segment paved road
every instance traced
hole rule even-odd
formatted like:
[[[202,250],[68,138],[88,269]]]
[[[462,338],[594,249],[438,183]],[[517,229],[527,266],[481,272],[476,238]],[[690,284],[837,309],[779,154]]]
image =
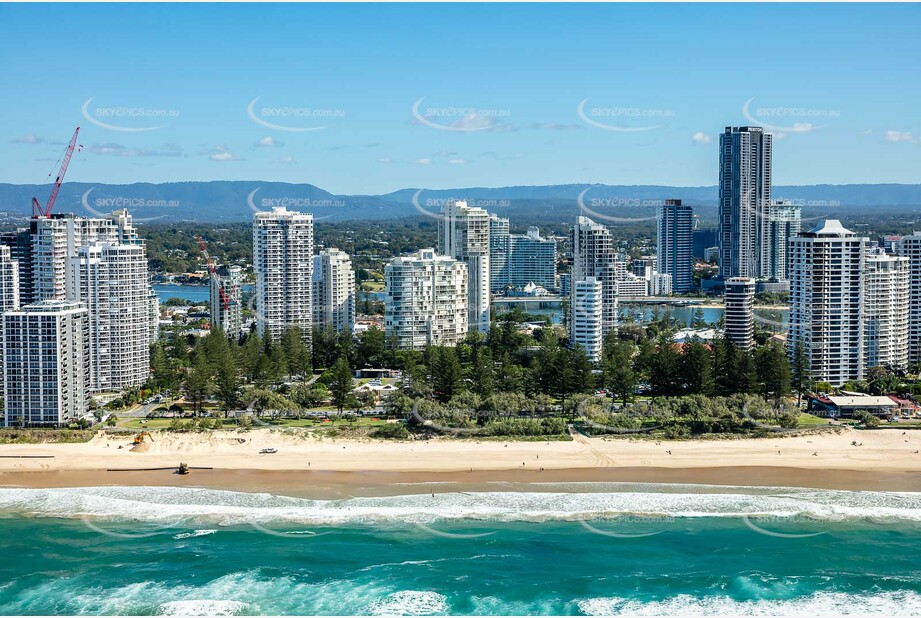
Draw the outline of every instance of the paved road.
[[[115,412],[116,415],[120,418],[144,418],[156,408],[162,406],[170,406],[169,402],[164,403],[155,403],[135,406],[134,408]]]

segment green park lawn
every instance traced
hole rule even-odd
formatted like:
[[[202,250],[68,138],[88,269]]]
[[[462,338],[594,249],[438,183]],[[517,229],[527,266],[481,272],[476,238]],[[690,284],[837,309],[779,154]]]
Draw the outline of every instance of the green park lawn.
[[[797,427],[806,427],[823,426],[828,424],[828,420],[806,413],[800,413],[798,419]]]

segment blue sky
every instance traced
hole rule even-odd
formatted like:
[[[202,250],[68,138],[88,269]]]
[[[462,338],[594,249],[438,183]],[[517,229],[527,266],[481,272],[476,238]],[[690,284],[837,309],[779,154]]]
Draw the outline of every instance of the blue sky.
[[[84,148],[71,165],[68,180],[116,183],[238,179],[311,183],[337,193],[383,193],[406,187],[434,188],[574,183],[712,185],[717,181],[717,136],[725,125],[762,123],[775,128],[774,184],[921,182],[921,47],[918,43],[920,5],[549,5],[545,4],[461,5],[0,5],[0,182],[42,183],[78,123]]]

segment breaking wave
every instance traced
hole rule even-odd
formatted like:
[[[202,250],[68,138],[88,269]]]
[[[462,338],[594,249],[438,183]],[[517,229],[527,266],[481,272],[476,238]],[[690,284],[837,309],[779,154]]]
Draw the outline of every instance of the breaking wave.
[[[724,596],[700,597],[681,595],[658,601],[641,601],[617,597],[584,599],[577,602],[578,610],[587,615],[683,616],[796,616],[854,615],[877,616],[921,615],[921,595],[913,591],[900,590],[880,593],[852,594],[837,592],[818,592],[789,599],[771,599],[737,600]]]
[[[272,495],[207,489],[162,487],[98,487],[46,489],[0,488],[0,516],[48,517],[141,522],[157,525],[188,525],[207,524],[225,526],[268,523],[325,526],[342,525],[428,523],[438,521],[540,522],[612,519],[627,515],[681,518],[710,517],[737,518],[744,517],[799,518],[840,522],[861,520],[921,522],[921,493],[893,492],[860,492],[833,490],[609,483],[605,484],[580,484],[550,487],[545,491],[513,492],[461,492],[331,500],[316,500]],[[197,530],[187,536],[213,534],[210,530]]]

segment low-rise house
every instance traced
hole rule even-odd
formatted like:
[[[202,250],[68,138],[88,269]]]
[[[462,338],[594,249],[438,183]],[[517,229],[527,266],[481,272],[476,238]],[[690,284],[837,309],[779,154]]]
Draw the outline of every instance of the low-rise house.
[[[882,417],[887,417],[899,411],[899,404],[890,397],[886,396],[876,396],[853,393],[839,395],[809,395],[808,410],[818,416],[829,418],[849,418],[860,412],[866,412]]]
[[[917,416],[919,413],[919,405],[915,402],[909,399],[905,399],[890,395],[889,398],[898,404],[898,410],[901,415],[906,416]]]
[[[398,390],[398,387],[393,384],[366,383],[355,388],[355,392],[360,392],[365,391],[373,393],[375,397],[375,401],[378,402],[385,396]]]
[[[703,342],[711,342],[716,338],[718,333],[715,329],[698,329],[686,328],[677,331],[673,336],[673,341],[680,344],[687,343],[695,339],[697,339]]]

